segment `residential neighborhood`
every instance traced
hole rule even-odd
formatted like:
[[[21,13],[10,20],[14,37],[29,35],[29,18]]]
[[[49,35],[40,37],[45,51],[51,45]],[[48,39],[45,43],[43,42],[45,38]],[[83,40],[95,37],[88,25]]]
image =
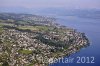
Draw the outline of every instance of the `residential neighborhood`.
[[[69,28],[65,26],[58,26],[58,24],[53,22],[55,22],[55,20],[56,19],[47,17],[49,18],[33,15],[27,14],[19,14],[5,13],[1,13],[0,16],[0,65],[3,66],[48,66],[50,64],[50,60],[56,58],[58,58],[71,55],[71,54],[76,52],[80,50],[80,49],[88,46],[89,45],[89,41],[85,35],[85,33],[78,32],[77,30],[70,28]]]

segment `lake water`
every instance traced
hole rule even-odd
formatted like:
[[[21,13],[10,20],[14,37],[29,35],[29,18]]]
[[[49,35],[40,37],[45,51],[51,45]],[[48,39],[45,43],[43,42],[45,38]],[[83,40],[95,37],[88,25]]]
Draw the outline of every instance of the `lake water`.
[[[81,18],[74,16],[57,16],[57,22],[60,24],[65,25],[69,27],[71,27],[77,29],[77,31],[82,32],[84,32],[88,38],[91,44],[91,45],[83,49],[82,49],[78,52],[71,55],[70,57],[76,59],[72,62],[74,63],[63,63],[61,62],[55,63],[49,66],[100,66],[100,19],[95,19],[85,18]],[[92,61],[91,57],[94,57],[94,63],[76,63],[78,59],[77,58],[78,56],[82,58],[83,57],[89,57],[89,60]],[[66,56],[65,58],[67,58]]]

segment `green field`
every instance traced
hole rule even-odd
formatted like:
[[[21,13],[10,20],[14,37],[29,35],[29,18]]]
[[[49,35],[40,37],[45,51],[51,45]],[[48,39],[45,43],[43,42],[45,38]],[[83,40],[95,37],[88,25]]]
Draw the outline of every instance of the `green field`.
[[[22,29],[28,29],[34,31],[32,30],[36,30],[39,31],[37,30],[43,31],[47,31],[49,28],[46,26],[21,26],[17,28]]]
[[[19,50],[19,53],[26,54],[31,54],[33,52],[30,50]]]

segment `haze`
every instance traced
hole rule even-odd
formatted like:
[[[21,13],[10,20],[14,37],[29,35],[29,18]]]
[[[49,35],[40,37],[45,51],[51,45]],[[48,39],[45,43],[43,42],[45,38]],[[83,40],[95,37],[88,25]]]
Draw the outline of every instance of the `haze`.
[[[18,7],[29,8],[43,8],[54,7],[58,7],[71,8],[84,9],[89,9],[90,7],[90,9],[94,8],[99,9],[100,7],[100,0],[0,0],[0,7],[7,8],[5,7],[10,7],[10,8],[14,7]]]

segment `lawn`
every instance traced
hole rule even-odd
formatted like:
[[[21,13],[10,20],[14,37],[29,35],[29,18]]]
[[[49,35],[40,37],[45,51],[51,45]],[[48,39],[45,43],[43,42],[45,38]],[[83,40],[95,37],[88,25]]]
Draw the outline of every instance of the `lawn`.
[[[31,54],[33,52],[30,50],[25,50],[27,49],[23,50],[19,50],[19,53],[26,54]]]
[[[17,28],[22,29],[24,30],[26,29],[33,30],[38,30],[38,29],[32,26],[21,26]]]
[[[37,30],[43,31],[47,31],[48,29],[48,27],[46,26],[21,26],[17,28],[22,29],[28,29],[34,31],[32,30],[36,30],[39,31]]]

